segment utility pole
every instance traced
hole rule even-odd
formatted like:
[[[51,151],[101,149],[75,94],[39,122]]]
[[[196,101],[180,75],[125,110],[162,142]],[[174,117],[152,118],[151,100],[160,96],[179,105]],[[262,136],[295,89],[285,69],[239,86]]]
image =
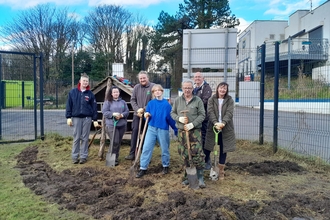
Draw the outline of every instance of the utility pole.
[[[72,90],[74,87],[74,46],[75,42],[73,40],[72,45]]]

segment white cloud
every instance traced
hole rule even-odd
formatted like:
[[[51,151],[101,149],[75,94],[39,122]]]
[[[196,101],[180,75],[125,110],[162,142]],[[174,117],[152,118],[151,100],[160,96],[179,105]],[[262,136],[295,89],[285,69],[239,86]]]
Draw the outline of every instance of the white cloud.
[[[247,21],[243,18],[238,18],[240,22],[240,25],[236,27],[238,30],[238,32],[242,32],[243,31],[252,23],[251,21]]]
[[[89,0],[88,6],[95,6],[105,4],[126,5],[124,6],[130,5],[134,6],[147,7],[150,5],[158,4],[162,2],[170,2],[167,0],[142,0],[144,1],[138,0]]]
[[[269,9],[264,12],[265,15],[273,15],[275,20],[276,19],[288,19],[289,16],[293,13],[298,10],[310,10],[311,8],[311,0],[296,1],[288,0],[273,0],[269,2]],[[325,2],[323,1],[317,0],[313,0],[312,3],[312,7],[313,9],[321,4],[321,2]]]
[[[68,13],[68,17],[72,18],[78,21],[82,19],[83,18],[80,14],[72,12],[70,13]]]
[[[61,6],[79,6],[83,5],[94,6],[105,4],[111,4],[127,6],[129,5],[133,6],[148,7],[149,5],[153,5],[158,4],[162,2],[169,2],[169,3],[173,0],[142,0],[144,1],[138,0],[69,0],[71,1],[65,0],[27,0],[29,1],[23,0],[0,0],[0,5],[5,5],[9,6],[14,9],[25,9],[33,7],[39,4],[53,3],[53,4]]]
[[[52,3],[53,4],[61,6],[72,6],[86,3],[86,1],[84,0],[73,0],[67,1],[69,0],[27,0],[29,1],[23,0],[0,0],[0,5],[5,5],[17,10],[20,10],[29,8],[34,7],[40,4]]]
[[[275,6],[283,1],[279,0],[273,0],[269,2],[269,5],[272,6],[274,5]]]

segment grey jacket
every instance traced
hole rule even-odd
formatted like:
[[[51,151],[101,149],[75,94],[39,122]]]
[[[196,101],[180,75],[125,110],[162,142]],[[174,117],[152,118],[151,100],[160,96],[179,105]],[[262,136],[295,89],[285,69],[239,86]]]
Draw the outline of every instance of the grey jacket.
[[[202,101],[199,97],[195,96],[192,98],[188,104],[186,104],[186,101],[184,95],[177,97],[174,102],[173,105],[171,113],[171,117],[176,121],[176,127],[179,129],[183,130],[184,124],[180,122],[179,121],[179,117],[184,117],[184,114],[180,112],[184,110],[188,110],[190,111],[185,114],[188,118],[188,123],[193,123],[194,127],[194,129],[200,129],[202,125],[202,123],[205,118],[205,113],[204,106]]]
[[[134,115],[136,115],[138,109],[140,108],[144,108],[146,107],[148,102],[152,99],[152,88],[155,84],[150,82],[145,86],[143,86],[140,84],[135,85],[130,101],[133,109],[134,111]]]
[[[123,115],[123,119],[122,117],[118,122],[116,126],[119,127],[126,126],[127,122],[127,118],[129,114],[129,110],[126,102],[120,98],[118,100],[114,100],[111,102],[110,103],[107,99],[104,103],[102,108],[102,112],[105,119],[106,126],[111,127],[109,128],[114,127],[113,114],[115,112],[117,112]]]
[[[226,124],[222,131],[223,147],[224,145],[223,152],[225,153],[234,151],[236,148],[236,141],[235,136],[233,119],[234,109],[234,102],[231,96],[227,95],[223,102],[221,112],[222,118],[222,122]],[[213,151],[215,145],[218,145],[218,143],[215,143],[215,135],[213,129],[215,123],[219,122],[219,106],[217,97],[214,94],[208,101],[208,106],[207,110],[209,119],[206,136],[205,145],[205,149],[210,150],[208,151]]]

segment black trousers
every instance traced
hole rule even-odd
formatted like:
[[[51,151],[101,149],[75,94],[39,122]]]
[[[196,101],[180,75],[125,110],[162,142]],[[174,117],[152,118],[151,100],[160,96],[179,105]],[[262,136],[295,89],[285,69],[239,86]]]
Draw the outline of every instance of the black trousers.
[[[207,119],[203,121],[202,124],[201,130],[202,140],[202,145],[205,156],[205,162],[207,163],[210,158],[210,151],[205,149],[205,141],[207,129],[208,121]]]
[[[223,152],[223,145],[222,136],[222,132],[219,132],[218,137],[218,143],[215,143],[219,145],[219,164],[225,164],[226,160],[226,158],[227,154]],[[209,162],[208,161],[210,158],[210,153],[212,153],[208,150],[204,148],[203,148],[205,156],[205,162]]]
[[[110,140],[109,151],[112,142],[113,144],[112,149],[112,153],[116,154],[116,159],[118,159],[119,155],[120,148],[121,144],[124,134],[126,131],[126,125],[120,127],[116,126],[114,136],[114,138],[113,143],[112,141],[111,139],[113,135],[114,129],[114,127],[110,127],[106,126],[106,131],[108,136]]]
[[[138,131],[139,129],[140,117],[139,117],[135,115],[133,116],[132,127],[131,141],[130,150],[130,155],[135,155],[135,153],[137,146],[136,147],[137,140],[139,136]],[[145,122],[144,118],[143,120],[142,118],[141,127],[140,133],[142,133],[144,126]],[[142,145],[140,146],[143,146],[143,142]]]

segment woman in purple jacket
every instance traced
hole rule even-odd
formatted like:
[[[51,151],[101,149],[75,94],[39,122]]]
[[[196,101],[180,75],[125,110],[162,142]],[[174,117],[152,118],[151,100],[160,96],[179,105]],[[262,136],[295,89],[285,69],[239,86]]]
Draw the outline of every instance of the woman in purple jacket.
[[[115,134],[113,142],[113,146],[112,153],[116,154],[116,158],[115,163],[116,167],[119,163],[119,152],[122,139],[124,134],[126,130],[127,122],[127,118],[129,114],[129,110],[126,102],[120,98],[120,91],[118,87],[112,87],[106,96],[105,101],[102,108],[102,112],[104,116],[105,120],[106,127],[106,131],[110,139],[111,138],[115,128]],[[114,126],[114,121],[117,121],[116,126]]]

